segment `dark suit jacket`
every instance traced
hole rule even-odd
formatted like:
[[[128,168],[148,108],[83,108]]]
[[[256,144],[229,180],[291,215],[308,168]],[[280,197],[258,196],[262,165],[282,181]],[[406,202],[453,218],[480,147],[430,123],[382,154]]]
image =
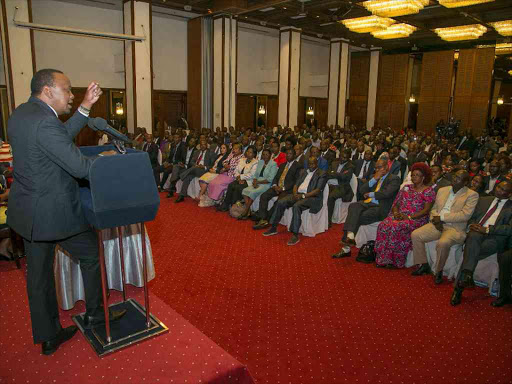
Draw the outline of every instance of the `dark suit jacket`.
[[[309,193],[317,188],[321,190],[316,196],[307,198],[312,202],[311,208],[308,210],[314,214],[319,212],[323,205],[323,191],[327,182],[327,173],[317,168],[313,176],[310,181],[308,186],[307,193]],[[302,184],[306,177],[308,173],[306,169],[302,169],[300,175],[295,184],[298,188]]]
[[[428,160],[428,156],[423,152],[419,152],[417,155],[413,156],[408,156],[407,163],[410,169],[411,166],[412,168],[412,165],[418,162],[427,162]]]
[[[196,166],[197,161],[201,153],[201,150],[194,150],[194,151],[189,162],[189,167],[185,170],[180,173],[180,177],[182,180],[194,171],[193,176],[194,174],[197,178],[197,174],[203,174],[207,172],[213,165],[217,157],[214,151],[207,150],[204,155],[204,163],[205,169],[199,169]]]
[[[484,177],[485,190],[486,192],[489,188],[490,179],[490,175],[488,175]],[[495,185],[494,183],[494,187],[502,181],[505,179],[500,175],[499,175],[497,179]],[[492,191],[491,192],[492,194]]]
[[[439,189],[447,186],[451,186],[451,181],[446,178],[443,176],[436,182],[436,186],[434,189],[436,193]]]
[[[284,192],[290,193],[297,180],[302,169],[302,164],[300,164],[295,160],[291,167],[288,171],[284,180]],[[279,166],[278,171],[271,185],[279,185],[279,180],[286,166],[287,161]]]
[[[89,226],[81,207],[77,179],[87,178],[92,159],[84,157],[72,141],[89,119],[77,111],[64,125],[46,103],[35,97],[30,97],[27,103],[20,105],[13,113],[8,122],[8,133],[14,157],[14,181],[11,188],[9,199],[8,225],[23,237],[29,240],[47,241],[63,239],[87,230]]]
[[[379,191],[375,192],[375,198],[379,203],[379,211],[380,219],[383,220],[388,214],[395,198],[398,193],[401,183],[400,178],[396,175],[389,173],[385,180],[383,182]],[[371,179],[361,185],[359,191],[363,195],[368,192],[374,192],[378,184],[379,183],[375,183],[372,187],[368,186]]]
[[[393,175],[398,175],[399,172],[401,172],[401,176],[400,178],[402,183],[406,176],[405,173],[407,166],[407,160],[400,156],[397,157],[399,158],[394,161],[393,162],[391,166],[390,173],[395,174]]]
[[[150,160],[152,168],[158,167],[159,166],[158,161],[158,156],[159,146],[152,142],[150,143],[146,143],[143,145],[144,151],[148,153]]]
[[[361,159],[359,159],[360,153],[356,151],[354,155],[352,156],[351,160],[355,162],[356,161]],[[363,151],[363,155],[364,157],[364,153]]]
[[[503,207],[494,225],[489,225],[489,235],[494,235],[498,243],[498,252],[502,252],[504,250],[507,243],[507,238],[512,235],[512,201],[508,200]],[[480,197],[472,216],[468,222],[468,225],[473,224],[477,224],[480,222],[495,200],[495,196],[490,196],[486,197]]]
[[[169,154],[168,161],[169,163],[176,164],[180,162],[184,162],[185,161],[186,151],[186,145],[184,142],[180,141],[179,145],[172,144],[171,147]]]
[[[336,152],[335,152],[330,149],[329,148],[324,156],[322,153],[320,157],[322,157],[327,160],[328,166],[330,166],[332,162],[336,159]]]
[[[369,180],[373,174],[375,169],[375,161],[371,160],[368,166],[368,171],[364,173],[362,178],[366,180]],[[364,163],[364,160],[360,159],[354,162],[354,174],[358,177],[361,171],[361,169]]]
[[[344,166],[341,170],[341,172],[337,172],[339,166],[341,162],[338,158],[337,160],[333,161],[329,169],[328,174],[328,179],[335,179],[338,181],[338,185],[342,192],[342,201],[346,202],[350,202],[353,198],[354,194],[350,186],[350,182],[354,173],[354,165],[351,161],[347,161]]]

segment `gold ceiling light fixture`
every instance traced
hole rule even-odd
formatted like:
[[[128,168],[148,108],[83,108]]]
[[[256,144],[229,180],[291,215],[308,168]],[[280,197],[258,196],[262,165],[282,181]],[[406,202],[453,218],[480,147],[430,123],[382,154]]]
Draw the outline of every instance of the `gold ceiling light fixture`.
[[[373,15],[371,16],[361,17],[357,18],[341,20],[340,22],[352,32],[361,33],[368,33],[376,31],[381,30],[387,29],[390,25],[394,24],[396,21],[390,18],[385,18]]]
[[[450,8],[462,7],[481,4],[492,2],[496,1],[494,0],[438,0],[439,4],[440,4],[445,7]]]
[[[405,38],[418,29],[410,24],[400,23],[402,24],[394,24],[384,30],[376,31],[370,33],[375,37],[381,39],[392,39]]]
[[[473,24],[471,25],[459,26],[455,27],[439,28],[434,29],[434,32],[442,39],[446,41],[453,41],[470,40],[477,39],[483,35],[488,30],[485,26],[478,24]]]
[[[512,70],[509,70],[508,73],[511,77],[512,75]]]
[[[501,55],[512,54],[512,43],[497,43],[499,44],[487,45],[478,45],[477,48],[495,48],[495,54],[497,55]],[[512,59],[512,58],[508,58],[511,59]]]
[[[365,8],[373,14],[383,17],[393,17],[413,14],[417,14],[421,10],[427,5],[429,4],[429,0],[370,0],[362,2],[362,4]]]
[[[493,26],[500,35],[505,36],[512,36],[512,20],[506,20],[502,21],[488,23]]]

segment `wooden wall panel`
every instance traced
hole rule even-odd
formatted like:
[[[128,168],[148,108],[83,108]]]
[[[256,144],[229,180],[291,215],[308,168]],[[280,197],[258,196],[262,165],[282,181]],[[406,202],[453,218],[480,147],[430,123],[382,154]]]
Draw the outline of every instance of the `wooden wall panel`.
[[[489,100],[491,96],[492,73],[494,65],[494,48],[486,48],[484,49],[469,49],[461,50],[459,55],[453,112],[453,117],[458,120],[461,120],[461,131],[469,129],[476,135],[481,134],[485,128],[487,119]]]
[[[178,91],[154,90],[153,93],[153,99],[155,124],[159,121],[159,129],[157,133],[154,129],[153,134],[163,137],[165,129],[165,122],[168,126],[177,127],[182,114],[186,117],[187,113],[187,93]]]
[[[254,96],[239,94],[237,95],[236,112],[236,119],[237,127],[242,127],[251,128],[251,129],[255,127],[255,121],[256,105],[255,107],[256,99]]]
[[[319,127],[326,126],[327,126],[328,101],[328,99],[316,99],[315,106],[315,116]]]
[[[398,55],[382,55],[379,67],[379,72],[376,114],[376,126],[381,127],[390,127],[396,130],[400,130],[407,124],[404,120],[407,92],[407,81],[409,58],[409,54],[402,54]]]
[[[278,118],[278,106],[279,102],[277,96],[268,96],[267,99],[267,126],[272,128],[277,126]]]
[[[449,116],[449,109],[452,86],[454,50],[437,52],[428,52],[423,54],[421,82],[418,112],[417,130],[428,133],[432,133],[438,121],[442,119],[447,121]]]
[[[187,58],[187,88],[188,92],[187,103],[187,114],[189,127],[192,129],[201,129],[202,99],[202,54],[201,50],[202,30],[201,18],[196,18],[188,21]]]
[[[370,53],[354,53],[351,57],[350,84],[348,110],[348,116],[350,116],[350,123],[360,127],[366,125],[367,106],[368,98],[369,73],[370,65]]]

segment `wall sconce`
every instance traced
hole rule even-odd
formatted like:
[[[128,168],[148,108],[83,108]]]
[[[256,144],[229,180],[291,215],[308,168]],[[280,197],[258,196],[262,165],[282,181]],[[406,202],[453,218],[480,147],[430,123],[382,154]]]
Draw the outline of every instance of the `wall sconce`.
[[[410,104],[411,103],[415,103],[416,101],[415,97],[413,96],[415,95],[411,95],[409,99]]]
[[[262,105],[259,106],[258,114],[262,115],[266,114],[266,111],[264,106]]]
[[[124,114],[124,111],[122,103],[118,102],[117,104],[116,102],[116,111],[115,109],[116,115],[120,116]]]
[[[503,97],[499,97],[497,100],[497,104],[499,105],[503,105],[504,104],[504,100]]]
[[[314,115],[314,111],[312,106],[311,106],[309,107],[308,108],[308,109],[306,113],[307,115],[312,116]]]

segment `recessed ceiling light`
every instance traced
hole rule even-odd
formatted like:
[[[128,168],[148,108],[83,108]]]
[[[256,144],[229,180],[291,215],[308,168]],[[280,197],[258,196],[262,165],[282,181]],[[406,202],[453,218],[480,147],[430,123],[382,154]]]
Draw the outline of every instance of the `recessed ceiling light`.
[[[284,7],[282,8],[285,10],[288,8]]]
[[[321,17],[317,15],[316,18],[317,18]]]

